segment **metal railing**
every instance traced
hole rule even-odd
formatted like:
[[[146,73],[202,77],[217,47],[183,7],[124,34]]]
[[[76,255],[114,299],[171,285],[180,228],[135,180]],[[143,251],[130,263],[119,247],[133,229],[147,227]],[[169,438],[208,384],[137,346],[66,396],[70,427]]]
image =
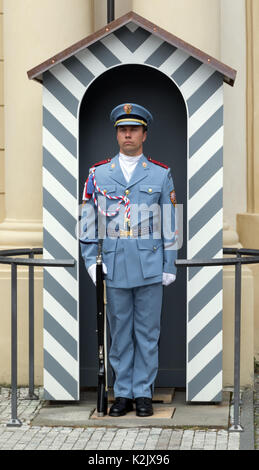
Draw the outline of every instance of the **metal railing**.
[[[75,265],[75,260],[53,260],[35,259],[34,255],[39,254],[43,254],[43,248],[36,248],[30,249],[26,248],[22,249],[0,250],[0,264],[7,264],[11,265],[11,419],[6,425],[20,427],[22,423],[17,416],[17,266],[20,265],[29,267],[29,392],[27,398],[31,400],[38,399],[34,392],[34,266],[45,267],[71,267]],[[29,255],[29,258],[14,258],[11,256],[19,256],[21,255]]]
[[[7,264],[11,265],[11,419],[6,426],[21,426],[22,422],[17,418],[17,265],[29,266],[29,391],[27,399],[38,399],[34,392],[34,266],[45,267],[71,267],[75,265],[75,260],[46,260],[33,258],[35,254],[43,254],[43,248],[32,249],[0,250],[0,264]],[[223,248],[223,254],[235,254],[237,258],[218,258],[207,260],[195,259],[189,260],[179,259],[175,261],[175,265],[179,267],[195,267],[214,266],[235,265],[235,328],[234,351],[234,422],[230,429],[232,431],[244,431],[240,423],[239,411],[240,401],[240,344],[241,322],[241,264],[254,264],[259,263],[259,250],[249,249]],[[29,255],[29,258],[13,258],[10,256],[19,256],[21,255]],[[248,257],[242,259],[242,255]]]
[[[207,260],[196,259],[188,260],[181,259],[175,261],[175,265],[181,267],[193,267],[216,266],[235,265],[235,322],[234,345],[234,422],[229,431],[243,431],[243,427],[241,426],[240,419],[239,407],[241,403],[240,400],[240,345],[241,323],[241,264],[254,264],[259,263],[259,250],[254,249],[236,248],[223,248],[223,254],[226,255],[235,254],[237,258],[218,258]],[[242,255],[249,256],[246,258],[242,258]]]

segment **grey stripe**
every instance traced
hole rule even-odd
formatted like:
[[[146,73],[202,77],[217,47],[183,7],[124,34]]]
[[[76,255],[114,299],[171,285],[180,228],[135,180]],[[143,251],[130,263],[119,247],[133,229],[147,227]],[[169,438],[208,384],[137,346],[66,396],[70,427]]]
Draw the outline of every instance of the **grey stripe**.
[[[73,116],[77,117],[77,111],[79,102],[71,92],[53,75],[48,71],[43,73],[43,84],[49,91],[49,92],[53,94],[57,100],[61,102],[71,113]]]
[[[43,206],[69,233],[75,238],[75,230],[77,221],[65,208],[65,207],[61,205],[59,201],[58,201],[43,187]]]
[[[218,110],[217,110],[195,134],[190,138],[189,143],[189,147],[190,151],[189,156],[191,158],[193,154],[199,150],[209,139],[214,133],[223,126],[223,106]]]
[[[113,33],[132,53],[136,51],[137,48],[141,46],[146,39],[152,34],[142,28],[139,27],[136,31],[132,33],[126,26],[124,26],[119,29]]]
[[[77,382],[51,355],[44,349],[44,367],[51,376],[55,378],[56,381],[60,383],[65,390],[76,400],[78,399],[78,386]]]
[[[52,115],[44,106],[43,109],[43,125],[66,149],[75,157],[77,156],[77,141],[75,137]]]
[[[72,56],[64,61],[63,64],[84,86],[88,86],[89,82],[93,80],[95,76],[74,56]]]
[[[69,252],[62,246],[62,238],[59,243],[44,227],[43,232],[44,248],[52,255],[54,259],[73,259],[73,258]],[[64,268],[76,281],[77,279],[77,263],[75,263],[75,266],[71,267],[66,267]]]
[[[44,270],[44,287],[48,292],[76,321],[77,319],[77,302],[56,280],[45,268]]]
[[[177,85],[180,86],[201,66],[201,62],[196,59],[193,57],[189,57],[177,70],[177,71],[172,74],[172,78],[176,81]]]
[[[222,400],[222,391],[221,391],[210,401],[213,402],[221,402]]]
[[[49,332],[50,335],[53,336],[56,341],[76,360],[78,359],[77,342],[58,322],[54,319],[46,309],[44,309],[44,329]]]
[[[210,361],[202,371],[193,378],[188,385],[188,401],[190,401],[209,383],[222,369],[222,352],[221,352]],[[205,400],[208,401],[210,400]]]
[[[189,98],[187,102],[188,106],[189,114],[190,117],[223,85],[223,81],[222,76],[219,72],[215,72],[214,74],[210,76],[208,80]]]
[[[43,165],[61,184],[70,194],[77,198],[77,182],[75,178],[66,170],[64,166],[59,163],[47,150],[46,148],[43,148]]]
[[[44,400],[56,401],[55,400],[57,399],[55,398],[44,388]]]
[[[222,330],[222,310],[214,317],[212,321],[208,324],[189,342],[188,347],[188,360],[190,361],[204,348],[205,348],[208,343]]]
[[[163,42],[158,48],[145,62],[146,63],[154,66],[158,68],[159,67],[177,50],[177,48],[171,45],[166,42]]]
[[[193,238],[201,228],[205,226],[208,222],[223,206],[223,189],[221,188],[195,215],[191,219],[189,223],[189,241]]]
[[[196,192],[201,189],[201,188],[217,171],[223,167],[223,146],[215,154],[191,177],[189,181],[189,198],[193,197]]]
[[[88,45],[88,49],[108,68],[120,63],[121,63],[117,57],[103,44],[99,41],[99,42],[93,44],[89,46]]]
[[[203,247],[201,249],[195,256],[195,259],[199,259],[208,260],[212,259],[219,251],[221,248],[222,250],[223,242],[223,232],[222,227],[216,234],[215,236],[211,238],[209,242]],[[188,279],[189,281],[202,269],[204,268],[201,267],[193,267],[189,268],[189,275]]]
[[[190,300],[189,305],[189,322],[210,302],[222,289],[222,278],[223,274],[221,269],[194,297]]]

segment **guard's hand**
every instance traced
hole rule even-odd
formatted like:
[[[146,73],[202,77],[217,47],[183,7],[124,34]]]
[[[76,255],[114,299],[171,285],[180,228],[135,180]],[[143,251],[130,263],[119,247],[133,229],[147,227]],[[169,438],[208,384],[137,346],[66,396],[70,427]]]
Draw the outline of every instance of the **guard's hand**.
[[[174,282],[176,278],[176,275],[171,273],[163,273],[162,284],[163,285],[167,286]]]
[[[92,264],[88,269],[88,273],[92,280],[95,285],[96,285],[96,264]],[[107,274],[107,268],[105,264],[103,263],[102,265],[103,269],[103,273],[106,274]]]

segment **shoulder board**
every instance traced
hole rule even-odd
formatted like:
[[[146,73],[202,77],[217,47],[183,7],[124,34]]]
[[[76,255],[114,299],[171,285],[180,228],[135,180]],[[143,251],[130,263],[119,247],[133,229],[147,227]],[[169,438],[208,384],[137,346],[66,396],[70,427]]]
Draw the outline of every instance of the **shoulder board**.
[[[91,166],[94,167],[107,163],[111,161],[111,158],[109,158],[98,162]]]
[[[150,162],[160,166],[166,169],[170,168],[165,164],[158,161],[154,160],[150,157],[148,157],[148,161],[150,161]]]

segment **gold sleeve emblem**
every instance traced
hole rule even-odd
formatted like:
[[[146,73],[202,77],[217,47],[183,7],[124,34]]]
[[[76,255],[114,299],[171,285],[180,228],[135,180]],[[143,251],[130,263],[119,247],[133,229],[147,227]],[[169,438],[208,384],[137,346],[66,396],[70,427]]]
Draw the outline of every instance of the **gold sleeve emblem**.
[[[174,206],[174,208],[177,203],[176,198],[176,194],[175,190],[172,190],[170,193],[170,199],[171,201]]]

